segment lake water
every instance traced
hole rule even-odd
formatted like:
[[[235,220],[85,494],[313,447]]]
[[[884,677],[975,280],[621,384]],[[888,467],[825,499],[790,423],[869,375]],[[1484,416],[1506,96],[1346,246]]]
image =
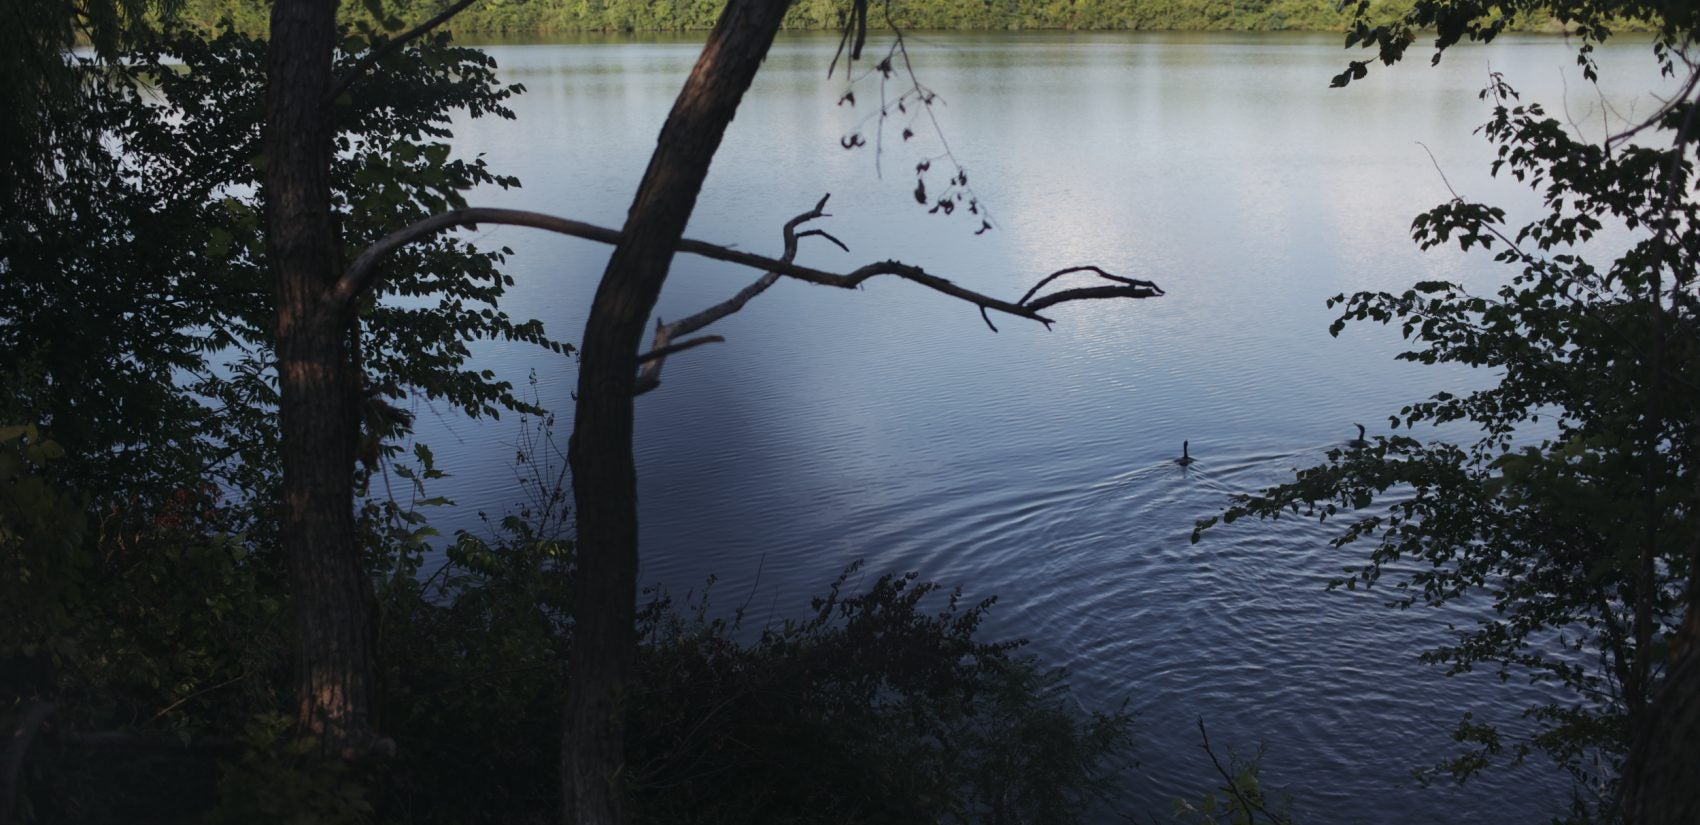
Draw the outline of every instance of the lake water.
[[[1194,726],[1203,717],[1218,748],[1246,754],[1265,742],[1265,782],[1290,793],[1302,822],[1543,821],[1562,804],[1565,784],[1544,764],[1488,773],[1464,786],[1417,787],[1410,774],[1452,751],[1448,731],[1464,710],[1515,724],[1516,687],[1477,677],[1449,678],[1415,660],[1468,611],[1389,610],[1378,594],[1324,592],[1323,582],[1359,557],[1330,551],[1315,524],[1236,524],[1189,544],[1193,520],[1218,512],[1229,494],[1280,481],[1354,435],[1353,421],[1385,433],[1387,414],[1435,389],[1480,383],[1486,377],[1393,363],[1397,331],[1358,325],[1331,339],[1326,296],[1446,277],[1488,287],[1504,275],[1485,256],[1417,251],[1407,236],[1411,217],[1448,196],[1436,162],[1462,194],[1532,215],[1532,197],[1485,174],[1491,149],[1470,133],[1488,114],[1476,96],[1490,69],[1597,132],[1604,100],[1626,115],[1651,107],[1639,94],[1657,85],[1645,47],[1627,44],[1602,51],[1607,90],[1585,85],[1563,40],[1527,38],[1455,50],[1435,69],[1423,54],[1341,91],[1327,88],[1348,57],[1337,36],[1025,34],[913,36],[910,45],[921,80],[942,97],[937,120],[997,228],[976,237],[977,219],[929,215],[913,201],[915,163],[942,150],[925,120],[906,144],[899,120],[886,124],[882,150],[840,148],[880,96],[877,77],[857,81],[857,107],[837,105],[846,81],[825,77],[835,40],[821,35],[785,36],[775,47],[721,149],[687,235],[776,255],[783,222],[832,192],[825,227],[852,251],[806,239],[799,262],[836,271],[895,257],[993,295],[1016,299],[1045,272],[1085,262],[1162,285],[1165,298],[1059,306],[1054,329],[1004,318],[993,335],[972,308],[895,280],[848,292],[784,282],[711,330],[729,340],[671,358],[661,388],[637,401],[643,581],[684,592],[716,573],[717,605],[749,604],[752,620],[799,614],[845,564],[863,558],[865,575],[912,569],[978,597],[998,595],[988,633],[1026,636],[1043,662],[1069,666],[1082,701],[1137,711],[1140,766],[1129,779],[1134,806],[1160,815],[1213,780]],[[477,193],[473,204],[535,209],[618,227],[696,41],[491,45],[505,79],[526,84],[515,121],[460,122],[457,146],[524,180],[520,191]],[[608,248],[509,227],[478,232],[485,243],[513,247],[510,313],[543,318],[557,337],[575,341]],[[438,522],[449,529],[518,499],[511,463],[520,422],[465,422],[422,405],[419,431],[454,477],[441,489],[460,503]],[[657,314],[679,318],[733,293],[756,274],[683,255],[675,265]],[[569,411],[573,361],[522,347],[483,345],[477,361],[520,383],[535,368],[544,404]],[[1198,464],[1173,465],[1185,439]]]

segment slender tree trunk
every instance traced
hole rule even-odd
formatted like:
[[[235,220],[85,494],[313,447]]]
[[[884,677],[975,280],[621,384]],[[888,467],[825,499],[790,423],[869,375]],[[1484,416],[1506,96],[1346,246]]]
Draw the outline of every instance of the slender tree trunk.
[[[1686,646],[1671,663],[1648,710],[1633,730],[1636,736],[1623,774],[1625,808],[1622,820],[1633,825],[1692,825],[1700,820],[1700,703],[1694,698],[1700,695],[1700,648]],[[1682,631],[1688,634],[1700,632],[1700,624],[1692,612]]]
[[[352,756],[364,749],[371,737],[372,647],[370,585],[361,572],[357,556],[353,515],[354,423],[351,371],[346,345],[346,318],[326,297],[339,272],[329,181],[333,128],[327,97],[332,74],[336,0],[276,0],[272,10],[266,123],[264,191],[268,225],[267,245],[274,282],[283,461],[282,542],[290,573],[298,715],[304,731],[318,737],[324,751]]]
[[[1684,621],[1670,642],[1668,663],[1650,707],[1631,727],[1633,740],[1622,774],[1623,822],[1633,825],[1690,825],[1700,821],[1700,530],[1687,537],[1690,550],[1687,568]],[[1700,480],[1692,480],[1697,485],[1690,506],[1700,506]],[[1686,459],[1691,468],[1700,458],[1692,449]],[[1694,432],[1700,432],[1700,419],[1693,423]]]
[[[778,29],[789,0],[729,0],[667,120],[598,289],[582,340],[574,435],[568,452],[573,473],[578,532],[576,616],[562,744],[563,815],[566,822],[616,825],[625,819],[621,783],[624,732],[622,700],[634,661],[638,536],[633,438],[633,394],[638,346],[716,150]]]

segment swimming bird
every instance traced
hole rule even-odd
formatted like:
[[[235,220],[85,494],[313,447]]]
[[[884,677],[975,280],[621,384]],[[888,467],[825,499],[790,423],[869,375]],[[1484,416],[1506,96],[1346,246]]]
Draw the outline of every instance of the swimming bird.
[[[1189,443],[1183,440],[1183,455],[1179,458],[1175,459],[1174,463],[1185,468],[1196,460],[1189,456]]]
[[[1361,448],[1369,446],[1369,442],[1365,439],[1365,427],[1361,424],[1354,424],[1358,430],[1358,437],[1347,442],[1348,446],[1355,448]]]

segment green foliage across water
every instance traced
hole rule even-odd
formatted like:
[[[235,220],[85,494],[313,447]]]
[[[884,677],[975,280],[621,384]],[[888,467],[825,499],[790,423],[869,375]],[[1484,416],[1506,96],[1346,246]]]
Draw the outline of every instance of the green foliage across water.
[[[1333,0],[898,0],[889,6],[890,20],[903,28],[986,30],[1057,29],[1082,30],[1135,30],[1344,31],[1353,16]],[[708,29],[713,23],[723,4],[707,0],[482,0],[459,14],[450,26],[460,32],[508,33],[625,32],[661,32]],[[269,5],[255,0],[186,0],[182,14],[195,26],[210,28],[226,17],[244,31],[263,31]],[[837,29],[846,4],[832,0],[798,0],[787,17],[787,29]],[[409,23],[425,20],[449,4],[440,0],[395,0],[385,8]],[[1377,16],[1395,16],[1408,6],[1407,0],[1376,0]]]

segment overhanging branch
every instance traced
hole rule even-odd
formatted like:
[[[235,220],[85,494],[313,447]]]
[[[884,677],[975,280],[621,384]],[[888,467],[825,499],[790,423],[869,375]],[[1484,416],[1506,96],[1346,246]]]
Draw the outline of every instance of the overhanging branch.
[[[843,275],[699,241],[684,238],[677,247],[678,251],[758,269],[818,285],[852,289],[878,275],[893,275],[985,309],[1050,325],[1053,321],[1039,311],[1069,301],[1121,297],[1138,299],[1162,296],[1164,292],[1152,282],[1120,278],[1095,267],[1073,267],[1053,273],[1040,282],[1041,286],[1066,273],[1089,271],[1116,282],[1118,286],[1072,289],[1033,299],[1032,291],[1020,302],[1010,302],[961,287],[920,267],[893,260],[870,263]],[[531,211],[490,208],[463,208],[426,218],[385,236],[361,253],[326,297],[331,309],[344,312],[356,297],[373,287],[379,276],[379,264],[391,251],[451,228],[489,223],[532,227],[607,244],[617,244],[620,231],[578,221]]]
[[[433,30],[473,4],[477,0],[459,0],[457,2],[430,19],[396,37],[375,46],[351,69],[342,77],[337,79],[327,97],[327,101],[334,101],[382,59],[407,43]]]
[[[681,239],[676,250],[764,271],[761,277],[725,301],[672,324],[657,323],[651,351],[640,357],[641,368],[634,391],[638,395],[655,387],[666,356],[699,345],[723,340],[717,335],[675,343],[671,342],[736,312],[783,276],[813,284],[851,289],[878,275],[893,275],[976,306],[989,327],[996,333],[988,312],[994,311],[1050,325],[1053,321],[1040,312],[1066,302],[1117,298],[1144,299],[1165,294],[1154,282],[1126,278],[1092,265],[1063,268],[1039,280],[1019,301],[1010,302],[967,289],[915,266],[892,260],[871,263],[842,275],[793,263],[800,237],[820,236],[848,251],[842,241],[820,229],[796,231],[801,224],[828,215],[824,211],[829,196],[824,196],[813,209],[790,220],[784,227],[785,252],[777,259],[695,240]],[[380,281],[382,260],[397,249],[445,230],[487,223],[530,227],[612,245],[619,243],[621,231],[537,212],[490,208],[463,208],[425,218],[383,237],[358,255],[326,297],[329,310],[343,312]],[[1069,288],[1035,297],[1042,288],[1069,274],[1090,273],[1112,285]]]

